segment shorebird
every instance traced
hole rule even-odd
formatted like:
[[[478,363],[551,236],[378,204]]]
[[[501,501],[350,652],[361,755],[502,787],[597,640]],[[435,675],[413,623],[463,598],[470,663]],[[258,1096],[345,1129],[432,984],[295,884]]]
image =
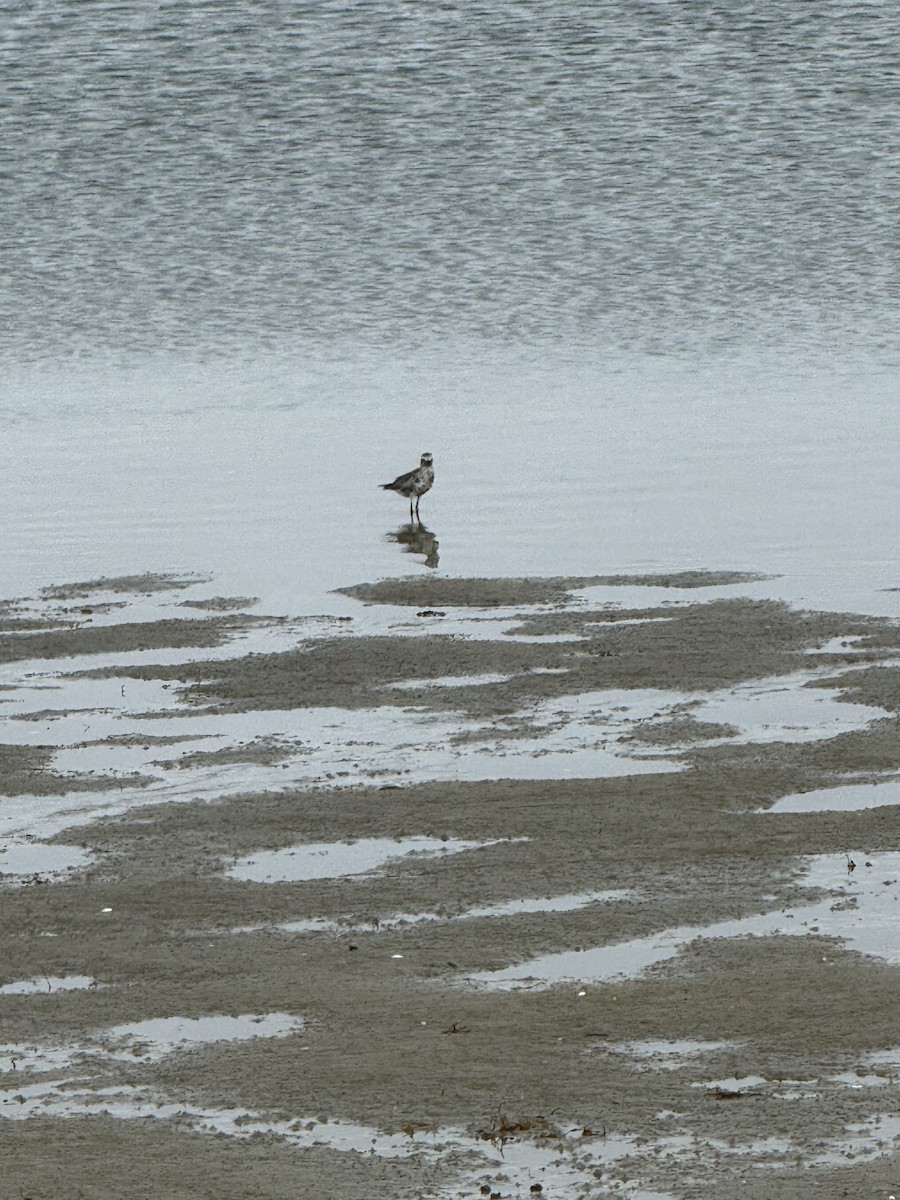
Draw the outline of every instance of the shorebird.
[[[432,465],[433,460],[431,453],[423,453],[419,467],[396,478],[393,482],[380,485],[382,489],[392,491],[410,499],[410,522],[413,523],[413,499],[415,499],[415,518],[419,519],[419,503],[421,496],[431,488],[434,480],[434,473]]]

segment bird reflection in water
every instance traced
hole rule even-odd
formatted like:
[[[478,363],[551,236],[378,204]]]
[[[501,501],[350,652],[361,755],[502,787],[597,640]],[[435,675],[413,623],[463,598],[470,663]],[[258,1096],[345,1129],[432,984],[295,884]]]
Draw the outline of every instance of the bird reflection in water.
[[[388,540],[400,544],[403,548],[404,552],[424,556],[424,565],[430,568],[437,568],[439,561],[439,543],[435,534],[419,523],[402,525],[396,532],[387,533]]]

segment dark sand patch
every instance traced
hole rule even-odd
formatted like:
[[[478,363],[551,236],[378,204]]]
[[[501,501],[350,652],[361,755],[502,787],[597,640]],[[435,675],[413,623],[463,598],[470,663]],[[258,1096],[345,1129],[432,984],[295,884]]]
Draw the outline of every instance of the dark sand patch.
[[[134,774],[126,777],[101,777],[88,774],[60,773],[53,770],[50,765],[56,747],[0,745],[0,796],[32,795],[62,795],[69,792],[101,790],[124,787],[142,786],[148,781],[143,777]]]
[[[113,735],[106,738],[78,743],[82,746],[141,746],[145,748],[152,746],[164,746],[176,744],[182,744],[188,741],[202,741],[216,735],[211,734],[150,735],[144,732],[131,734]]]
[[[176,766],[180,769],[186,769],[238,763],[275,764],[295,755],[302,749],[302,744],[294,740],[279,738],[263,737],[220,749],[207,751],[200,750],[175,760],[157,760],[154,765],[162,767]]]
[[[616,586],[658,587],[680,589],[690,589],[736,585],[764,581],[776,577],[755,572],[698,570],[667,573],[627,574],[601,576],[596,580],[599,585]]]
[[[738,736],[740,731],[737,727],[729,724],[699,721],[687,714],[664,721],[642,722],[637,724],[632,735],[633,741],[666,747]]]
[[[100,577],[93,580],[76,582],[43,588],[40,593],[42,599],[55,600],[70,600],[100,592],[127,593],[138,595],[147,595],[160,592],[182,590],[206,581],[207,577],[200,575],[185,575],[162,573],[149,573],[138,575],[111,577]]]
[[[166,619],[148,622],[125,622],[109,626],[85,626],[50,632],[24,633],[20,636],[0,635],[0,663],[28,659],[61,659],[90,654],[108,654],[167,648],[196,648],[220,645],[236,632],[257,621],[265,619],[244,614],[201,619]]]
[[[361,584],[339,589],[340,593],[365,602],[413,606],[417,608],[517,606],[539,604],[555,604],[571,600],[574,591],[592,586],[648,586],[681,589],[712,587],[761,581],[768,577],[751,572],[720,571],[687,571],[665,574],[530,578],[462,579],[439,577],[404,578]]]
[[[82,602],[70,605],[59,605],[56,610],[64,614],[72,614],[76,617],[81,616],[91,616],[108,613],[128,607],[129,600],[94,602],[87,603]]]
[[[845,700],[849,702],[872,705],[883,708],[894,713],[900,713],[900,666],[885,666],[865,667],[843,676],[826,679],[818,682],[819,687],[839,687]]]
[[[178,606],[203,610],[218,611],[229,611],[248,608],[258,603],[258,598],[250,597],[230,597],[216,596],[206,599],[181,601]]]
[[[399,1186],[412,1196],[428,1182],[432,1173],[414,1160],[385,1164],[371,1158],[341,1154],[322,1145],[305,1149],[287,1147],[277,1139],[260,1137],[239,1141],[220,1135],[196,1133],[175,1123],[118,1120],[101,1114],[95,1117],[55,1121],[44,1119],[8,1122],[0,1142],[0,1170],[8,1180],[15,1180],[14,1200],[121,1200],[125,1197],[160,1200],[288,1200],[339,1196],[344,1200],[372,1200],[373,1195],[391,1196],[391,1187]]]

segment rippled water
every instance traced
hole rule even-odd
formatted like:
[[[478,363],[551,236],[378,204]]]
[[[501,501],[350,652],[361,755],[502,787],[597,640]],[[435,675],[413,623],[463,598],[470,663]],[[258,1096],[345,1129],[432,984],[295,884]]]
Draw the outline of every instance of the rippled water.
[[[892,4],[837,2],[812,5],[778,0],[581,3],[296,2],[292,0],[112,3],[95,0],[47,0],[20,5],[6,20],[1,95],[6,186],[2,325],[7,353],[38,359],[58,351],[201,351],[272,342],[291,348],[333,339],[430,341],[433,337],[566,341],[650,350],[767,338],[817,342],[833,333],[873,347],[896,340],[899,10]]]
[[[511,572],[727,565],[866,572],[884,586],[895,540],[897,358],[900,11],[893,3],[627,0],[602,4],[401,2],[31,0],[7,12],[0,42],[0,123],[3,145],[0,411],[10,435],[0,454],[0,499],[8,526],[0,582],[12,589],[67,576],[159,566],[224,570],[248,559],[234,586],[297,592],[299,565],[331,584],[419,567],[427,555],[396,537],[403,513],[373,489],[432,449],[439,480],[422,513],[438,530],[441,570]]]

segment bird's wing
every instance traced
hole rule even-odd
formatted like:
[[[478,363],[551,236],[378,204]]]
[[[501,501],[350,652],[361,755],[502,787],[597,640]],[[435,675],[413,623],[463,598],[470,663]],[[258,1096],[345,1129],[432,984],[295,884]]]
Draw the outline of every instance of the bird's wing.
[[[380,486],[391,489],[404,486],[412,482],[418,472],[418,468],[413,470],[398,477],[391,483]]]

